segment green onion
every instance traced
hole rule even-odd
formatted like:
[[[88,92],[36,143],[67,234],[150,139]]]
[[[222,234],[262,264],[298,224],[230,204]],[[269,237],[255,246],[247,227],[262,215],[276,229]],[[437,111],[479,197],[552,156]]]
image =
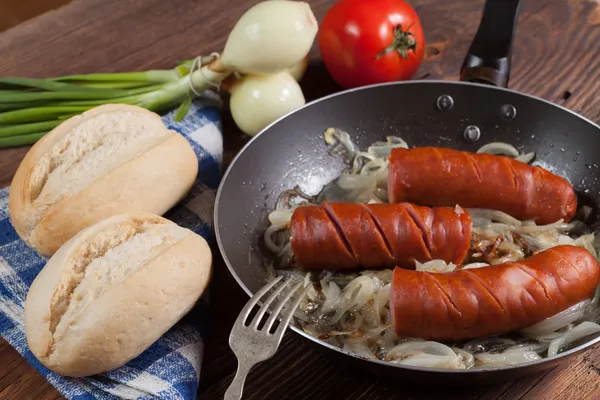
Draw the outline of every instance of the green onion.
[[[137,105],[158,113],[179,106],[176,115],[176,120],[182,120],[188,112],[193,98],[193,92],[189,85],[194,84],[194,91],[199,93],[216,84],[227,76],[230,72],[215,72],[201,62],[190,77],[190,72],[193,62],[188,60],[183,62],[172,70],[153,70],[141,72],[113,73],[99,73],[83,75],[74,75],[48,79],[8,77],[0,78],[0,147],[16,146],[34,143],[42,135],[57,126],[66,119],[103,104],[124,104]]]
[[[52,129],[62,122],[59,120],[54,120],[52,121],[48,121],[25,124],[17,125],[12,125],[0,126],[0,138],[5,138],[9,137],[46,131]]]
[[[34,143],[46,134],[46,132],[40,132],[24,135],[7,137],[5,138],[0,138],[0,147],[15,147],[29,145]]]

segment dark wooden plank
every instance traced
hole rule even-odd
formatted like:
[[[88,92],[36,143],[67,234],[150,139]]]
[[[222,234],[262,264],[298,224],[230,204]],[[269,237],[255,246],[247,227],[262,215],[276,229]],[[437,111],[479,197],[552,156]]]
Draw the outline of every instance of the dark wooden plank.
[[[0,75],[14,75],[44,77],[76,73],[138,70],[170,67],[175,61],[220,50],[228,32],[241,13],[255,1],[245,0],[209,1],[173,0],[168,2],[156,0],[76,0],[71,4],[25,23],[0,35]],[[459,390],[412,388],[397,386],[345,368],[308,345],[296,335],[288,334],[284,340],[281,351],[272,359],[257,367],[248,380],[246,394],[249,399],[292,399],[315,398],[324,399],[459,398],[463,399],[562,398],[594,398],[600,357],[600,348],[588,352],[575,360],[567,370],[555,370],[544,376],[491,386]],[[600,47],[592,45],[599,40],[600,11],[596,2],[575,0],[560,2],[545,0],[532,0],[523,3],[514,51],[511,87],[562,104],[594,120],[600,119],[600,105],[595,96],[599,91]],[[477,26],[483,1],[451,0],[411,0],[422,19],[432,52],[416,76],[456,80],[460,64]],[[232,377],[237,363],[226,343],[230,327],[247,298],[229,274],[222,261],[217,258],[211,292],[212,329],[207,340],[199,398],[220,398]],[[13,350],[0,347],[0,363],[7,376],[18,368],[20,376],[1,389],[0,397],[21,398],[56,397],[57,393],[24,361],[18,362]],[[302,83],[307,99],[313,99],[338,90],[319,63],[316,48],[312,54],[314,61]],[[7,185],[27,149],[0,150],[0,186]],[[229,161],[247,139],[240,134],[224,109],[225,161]],[[312,0],[311,4],[319,20],[333,0]]]
[[[70,0],[0,0],[0,10],[3,10],[0,14],[0,32],[17,25],[25,21],[52,9],[57,8],[67,3]]]

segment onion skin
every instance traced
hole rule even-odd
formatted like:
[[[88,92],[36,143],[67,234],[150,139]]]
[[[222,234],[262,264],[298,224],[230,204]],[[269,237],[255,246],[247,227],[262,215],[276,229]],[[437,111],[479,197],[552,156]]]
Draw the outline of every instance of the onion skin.
[[[308,55],[307,55],[299,62],[292,66],[293,67],[288,68],[287,72],[297,81],[299,82],[303,77],[308,67]]]
[[[305,99],[300,87],[294,78],[287,71],[278,74],[268,75],[247,75],[235,82],[231,88],[230,107],[233,119],[239,128],[248,135],[253,136],[261,131],[272,122],[305,104]]]
[[[243,74],[268,74],[284,71],[301,61],[307,54],[312,46],[318,30],[318,23],[309,5],[303,2],[284,0],[268,0],[257,4],[248,10],[240,19],[230,33],[220,60],[227,68]]]

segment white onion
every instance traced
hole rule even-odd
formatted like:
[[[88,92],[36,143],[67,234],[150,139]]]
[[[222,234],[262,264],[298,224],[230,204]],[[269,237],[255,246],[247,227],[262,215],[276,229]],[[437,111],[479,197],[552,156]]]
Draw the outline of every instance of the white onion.
[[[376,359],[375,355],[373,354],[364,341],[352,340],[346,340],[344,344],[344,350],[350,353],[353,353],[361,357],[372,359]]]
[[[445,261],[437,259],[438,260],[431,260],[424,263],[421,263],[415,260],[416,270],[422,272],[441,273],[445,273],[450,272],[455,270],[456,265],[452,263],[448,264]]]
[[[287,71],[296,81],[300,81],[304,75],[307,68],[309,59],[308,55],[306,55],[302,60],[295,64],[291,67],[287,69]]]
[[[272,225],[282,229],[286,227],[289,223],[293,214],[293,210],[275,210],[268,214],[268,218],[271,224]]]
[[[503,353],[513,352],[515,351],[520,352],[529,351],[534,352],[538,354],[547,350],[550,343],[544,342],[537,342],[535,343],[523,343],[517,344],[506,349]]]
[[[376,186],[377,182],[376,176],[372,175],[350,174],[341,174],[337,181],[337,185],[341,188],[345,190],[374,190]]]
[[[264,237],[265,246],[267,247],[269,251],[276,254],[280,253],[283,249],[284,246],[277,245],[272,239],[272,235],[276,232],[277,232],[283,229],[282,227],[271,225],[265,230]]]
[[[473,263],[467,264],[462,267],[463,271],[465,269],[473,269],[485,267],[490,265],[489,264],[484,262],[475,262]]]
[[[238,21],[230,33],[224,48],[221,60],[225,67],[244,74],[270,74],[286,70],[304,58],[309,51],[314,41],[318,28],[318,23],[309,5],[305,2],[282,0],[277,1],[264,1],[257,4],[246,11]]]
[[[382,159],[386,159],[390,156],[392,149],[399,148],[403,148],[408,149],[408,144],[402,139],[398,137],[392,136],[386,137],[387,142],[376,142],[367,148],[367,152],[375,157]]]
[[[565,224],[562,219],[554,223],[545,225],[537,225],[533,223],[529,224],[524,223],[516,229],[516,232],[521,233],[531,233],[548,231],[557,230],[566,230],[570,227],[569,224]]]
[[[537,337],[546,335],[580,319],[591,302],[590,300],[585,300],[563,311],[536,324],[521,330],[521,333],[529,337]]]
[[[474,354],[475,359],[485,367],[498,367],[502,366],[519,364],[537,360],[543,358],[533,351],[511,351],[509,352],[505,352],[498,354],[484,353]]]
[[[297,81],[287,71],[276,74],[264,75],[247,75],[236,81],[231,89],[230,106],[232,116],[237,126],[246,134],[254,136],[274,121],[292,111],[302,107],[305,103],[305,98]],[[278,0],[284,3],[285,0]]]
[[[585,321],[580,324],[572,329],[568,331],[562,336],[552,341],[549,346],[548,353],[548,357],[556,356],[561,349],[569,345],[573,342],[578,340],[584,337],[595,333],[600,332],[600,325],[589,321]]]
[[[387,352],[386,358],[389,359],[422,353],[441,356],[456,356],[456,353],[448,346],[438,342],[430,341],[423,341],[420,340],[416,341],[412,341],[399,344]]]
[[[529,152],[515,157],[515,160],[522,162],[526,164],[530,164],[533,160],[535,158],[536,154],[535,152]]]
[[[403,359],[395,360],[389,360],[392,362],[397,364],[433,368],[458,369],[465,369],[466,367],[462,361],[462,358],[456,355],[452,356],[445,356],[426,354],[417,354]]]
[[[338,285],[334,282],[328,282],[327,288],[323,290],[326,299],[323,305],[323,312],[329,312],[334,310],[336,301],[338,300],[342,292]]]
[[[496,210],[484,209],[470,208],[466,210],[470,213],[470,214],[473,219],[480,219],[487,220],[487,222],[494,221],[502,223],[510,226],[515,227],[521,226],[521,221],[501,211]]]
[[[520,155],[519,151],[513,146],[509,144],[501,142],[493,142],[482,146],[477,151],[477,153],[483,153],[508,156],[514,158]]]
[[[462,347],[464,350],[471,353],[486,352],[491,348],[499,346],[514,345],[515,341],[509,339],[493,337],[494,338],[484,338],[474,339],[464,344]]]
[[[387,304],[388,304],[391,292],[391,284],[387,284],[381,288],[375,295],[374,299],[373,306],[375,310],[381,318],[385,315],[385,309]]]
[[[346,312],[358,310],[364,306],[371,296],[373,296],[375,290],[373,282],[369,277],[361,276],[351,281],[343,290],[341,295],[339,297],[331,306],[337,310],[333,317],[332,317],[329,324],[334,324],[340,321]]]
[[[464,350],[459,348],[453,347],[453,351],[461,358],[461,364],[463,364],[465,369],[469,369],[473,367],[475,363],[475,360],[474,355]]]

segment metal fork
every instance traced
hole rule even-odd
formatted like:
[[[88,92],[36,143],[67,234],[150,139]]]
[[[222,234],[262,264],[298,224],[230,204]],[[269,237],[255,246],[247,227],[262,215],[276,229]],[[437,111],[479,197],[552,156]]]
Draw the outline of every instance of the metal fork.
[[[308,284],[293,302],[286,312],[282,313],[284,307],[303,284],[302,281],[295,285],[274,308],[264,325],[259,330],[259,325],[269,307],[283,290],[288,287],[292,279],[286,280],[279,284],[283,278],[279,276],[261,289],[252,297],[240,313],[233,326],[228,343],[239,361],[236,374],[225,394],[224,400],[241,400],[245,379],[253,366],[272,357],[275,353],[291,320],[294,312],[310,288]],[[251,321],[246,322],[252,310],[267,292],[277,286],[277,288],[270,294]],[[280,322],[275,331],[270,333],[272,327],[279,316]]]

